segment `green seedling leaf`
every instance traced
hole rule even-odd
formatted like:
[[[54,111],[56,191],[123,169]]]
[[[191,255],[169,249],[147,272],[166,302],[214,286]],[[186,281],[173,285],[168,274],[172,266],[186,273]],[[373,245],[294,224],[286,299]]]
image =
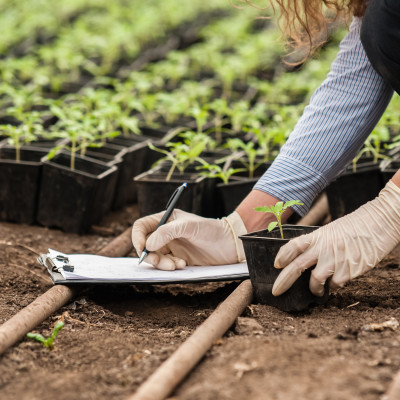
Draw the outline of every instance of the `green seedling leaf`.
[[[60,331],[64,326],[64,322],[62,321],[58,321],[55,325],[51,334],[48,338],[46,338],[42,335],[37,333],[28,333],[27,336],[30,339],[32,339],[41,343],[47,348],[52,351],[54,347],[53,343]]]
[[[284,212],[287,208],[292,206],[295,205],[304,205],[298,200],[291,200],[285,203],[281,201],[277,202],[275,205],[260,207],[255,207],[254,210],[269,213],[273,213],[277,220],[272,222],[268,225],[268,231],[270,231],[276,227],[277,226],[279,226],[281,237],[283,240],[283,233],[281,221],[281,218]]]
[[[303,203],[302,203],[298,200],[292,200],[285,203],[285,209],[293,206],[294,205],[303,205]]]
[[[64,326],[64,322],[62,321],[58,321],[55,325],[53,331],[51,335],[51,338],[54,340],[57,336],[59,332]]]
[[[60,146],[57,146],[50,150],[46,157],[47,157],[47,160],[51,160],[56,155],[58,151],[62,149],[64,146],[62,145],[58,145]]]
[[[278,222],[274,221],[275,222],[271,222],[268,226],[268,231],[272,231],[278,224]]]
[[[27,337],[36,341],[40,342],[44,344],[46,340],[41,334],[35,333],[31,333],[31,332],[27,334]]]
[[[263,206],[265,207],[255,207],[254,209],[255,211],[266,212],[273,212],[271,208],[267,206]]]

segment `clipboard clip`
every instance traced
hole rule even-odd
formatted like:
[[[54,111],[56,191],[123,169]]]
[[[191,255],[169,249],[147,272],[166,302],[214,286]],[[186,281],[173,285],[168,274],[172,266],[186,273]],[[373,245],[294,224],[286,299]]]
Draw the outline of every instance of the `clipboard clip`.
[[[58,255],[54,258],[58,261],[63,262],[63,263],[62,267],[58,267],[54,265],[53,266],[52,270],[58,273],[61,268],[65,271],[68,272],[73,272],[74,270],[74,266],[70,264],[69,258],[66,256],[60,255]]]

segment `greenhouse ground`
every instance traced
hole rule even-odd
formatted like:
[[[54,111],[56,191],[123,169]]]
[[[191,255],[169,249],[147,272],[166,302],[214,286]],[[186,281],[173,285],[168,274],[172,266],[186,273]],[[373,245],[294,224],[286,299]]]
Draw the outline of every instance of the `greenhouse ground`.
[[[387,321],[392,317],[399,319],[400,249],[398,248],[374,270],[330,296],[329,303],[300,314],[288,314],[268,306],[252,304],[222,339],[218,341],[170,398],[182,400],[235,399],[361,399],[366,400],[381,399],[400,365],[400,338],[397,330],[366,331],[361,328],[367,324]],[[48,334],[53,323],[63,315],[66,323],[56,340],[56,348],[52,351],[25,339],[0,356],[0,399],[8,400],[87,399],[124,399],[134,391],[211,313],[222,300],[237,286],[238,282],[208,284],[99,287],[91,289],[38,326],[35,331]],[[113,238],[92,234],[80,236],[40,227],[0,223],[0,323],[4,322],[52,286],[49,276],[36,261],[35,256],[28,248],[44,253],[50,246],[62,251],[96,253]],[[136,208],[131,206],[102,220],[102,225],[112,228],[115,235],[120,233],[136,219]]]

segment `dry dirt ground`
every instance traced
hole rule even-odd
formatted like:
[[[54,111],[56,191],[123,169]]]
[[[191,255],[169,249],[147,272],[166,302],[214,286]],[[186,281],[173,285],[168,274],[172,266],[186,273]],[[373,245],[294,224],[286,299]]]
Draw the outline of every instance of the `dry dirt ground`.
[[[395,372],[400,369],[400,330],[364,331],[364,325],[386,321],[393,317],[400,320],[400,251],[395,251],[377,268],[331,296],[327,305],[314,308],[300,314],[289,314],[265,305],[251,305],[222,339],[217,342],[171,397],[178,400],[251,399],[325,399],[353,399],[374,400],[382,398]],[[36,331],[47,335],[55,322],[63,315],[67,324],[56,339],[56,348],[51,352],[38,343],[25,339],[0,356],[0,400],[124,399],[134,391],[210,314],[237,286],[239,282],[226,282],[194,285],[139,286],[88,288],[82,295],[37,327]],[[0,223],[0,325],[53,285],[29,248],[44,253],[49,246],[65,252],[81,252],[96,253],[113,238],[92,234],[80,236],[40,227]],[[135,207],[128,207],[121,212],[110,215],[102,224],[111,228],[115,235],[122,232],[136,217]]]

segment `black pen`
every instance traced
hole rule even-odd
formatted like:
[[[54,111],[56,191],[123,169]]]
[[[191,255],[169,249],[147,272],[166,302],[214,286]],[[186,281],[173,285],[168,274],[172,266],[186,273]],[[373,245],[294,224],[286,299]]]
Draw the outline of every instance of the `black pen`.
[[[186,187],[187,189],[187,183],[183,183],[182,185],[177,188],[169,200],[166,206],[166,211],[165,213],[158,224],[155,230],[156,230],[161,226],[165,224],[171,215],[175,207],[175,206],[183,192]],[[148,254],[149,252],[145,247],[139,259],[138,265],[139,264],[140,264]]]

